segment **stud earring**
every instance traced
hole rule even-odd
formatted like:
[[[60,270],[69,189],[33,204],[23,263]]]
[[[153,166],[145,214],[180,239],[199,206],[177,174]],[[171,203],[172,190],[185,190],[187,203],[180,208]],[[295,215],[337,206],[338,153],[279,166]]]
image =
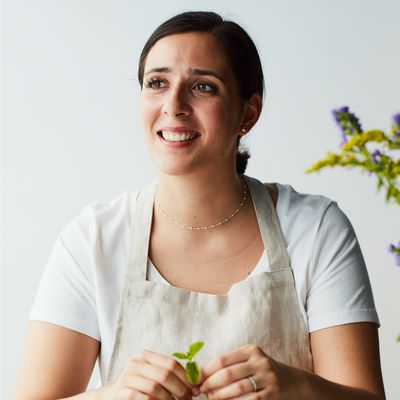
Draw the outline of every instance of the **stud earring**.
[[[247,132],[247,128],[246,127],[242,127],[241,130],[244,134],[245,133]]]

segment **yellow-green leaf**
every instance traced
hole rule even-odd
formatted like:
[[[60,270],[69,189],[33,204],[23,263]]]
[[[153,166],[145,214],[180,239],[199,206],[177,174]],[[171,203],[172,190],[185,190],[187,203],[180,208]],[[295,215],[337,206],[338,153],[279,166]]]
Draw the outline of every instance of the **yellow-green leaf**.
[[[204,343],[205,342],[199,341],[190,345],[188,354],[187,355],[189,360],[191,360],[198,351],[203,347]]]
[[[188,358],[185,354],[177,352],[176,352],[172,354],[174,355],[172,356],[174,356],[180,359],[188,359]]]
[[[186,375],[189,381],[192,385],[196,385],[197,382],[200,376],[200,371],[198,366],[196,362],[194,362],[188,361],[186,365]]]

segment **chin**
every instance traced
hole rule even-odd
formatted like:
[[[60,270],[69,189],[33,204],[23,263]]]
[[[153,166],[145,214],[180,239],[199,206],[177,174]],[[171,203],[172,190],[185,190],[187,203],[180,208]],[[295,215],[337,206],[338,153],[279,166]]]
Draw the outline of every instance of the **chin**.
[[[157,163],[156,161],[156,167],[160,174],[172,176],[183,176],[188,175],[194,172],[194,170],[193,166],[185,165],[174,163]]]

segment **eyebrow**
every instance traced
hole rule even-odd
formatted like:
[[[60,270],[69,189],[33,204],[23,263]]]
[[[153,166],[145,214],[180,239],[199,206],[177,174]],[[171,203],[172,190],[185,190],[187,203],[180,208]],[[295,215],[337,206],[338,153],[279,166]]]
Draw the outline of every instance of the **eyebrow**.
[[[145,77],[146,76],[151,73],[157,72],[158,73],[166,73],[171,72],[171,69],[167,67],[157,67],[149,70],[145,73]]]
[[[221,82],[225,82],[224,81],[220,74],[216,73],[217,72],[210,70],[198,69],[194,69],[190,72],[194,75],[207,76],[213,76],[220,80]]]
[[[220,80],[220,81],[224,83],[224,79],[222,78],[220,74],[216,73],[215,71],[204,69],[189,69],[188,72],[193,75],[206,76],[213,76]],[[145,73],[145,77],[146,76],[151,73],[171,73],[172,69],[168,67],[156,67],[149,70]]]

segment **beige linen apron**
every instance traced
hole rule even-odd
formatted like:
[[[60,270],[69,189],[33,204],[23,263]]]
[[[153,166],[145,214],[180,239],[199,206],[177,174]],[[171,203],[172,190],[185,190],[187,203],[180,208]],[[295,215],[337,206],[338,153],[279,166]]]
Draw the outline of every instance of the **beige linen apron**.
[[[285,243],[276,212],[267,188],[259,181],[248,176],[244,176],[254,205],[261,234],[270,264],[270,272],[263,272],[233,284],[227,295],[219,295],[190,291],[169,285],[147,281],[146,274],[155,189],[156,184],[152,183],[139,193],[135,212],[131,222],[131,232],[130,251],[115,335],[114,345],[109,368],[107,372],[106,384],[114,383],[121,373],[127,361],[146,349],[169,356],[174,352],[186,352],[190,344],[196,341],[204,341],[204,346],[195,358],[200,367],[222,353],[246,344],[256,344],[268,355],[278,361],[307,370],[313,371],[308,332],[301,313],[293,276]]]

